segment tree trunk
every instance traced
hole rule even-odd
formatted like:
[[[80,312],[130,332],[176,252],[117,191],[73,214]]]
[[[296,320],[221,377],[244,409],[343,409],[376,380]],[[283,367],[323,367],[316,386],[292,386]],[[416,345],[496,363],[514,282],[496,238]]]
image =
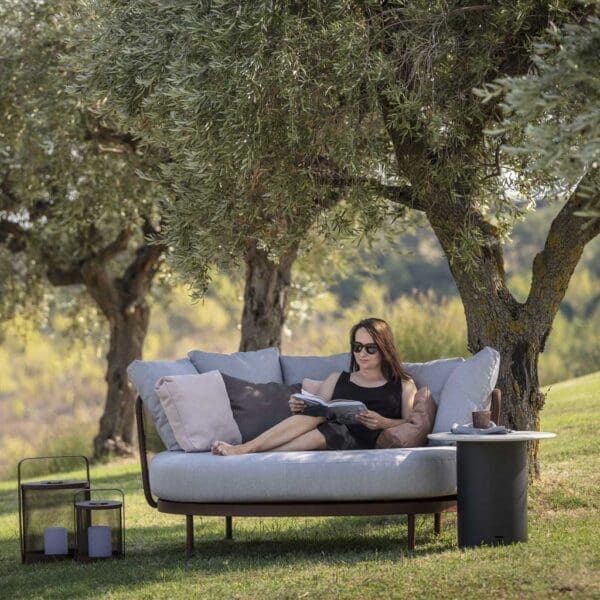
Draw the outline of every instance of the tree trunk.
[[[426,214],[446,255],[464,307],[468,330],[468,347],[473,354],[486,346],[491,346],[500,352],[501,358],[498,386],[502,393],[502,423],[517,430],[539,430],[539,414],[544,404],[544,395],[539,391],[538,361],[573,272],[581,256],[585,244],[600,233],[600,218],[580,216],[587,198],[577,188],[552,223],[545,245],[534,259],[530,294],[526,302],[520,303],[515,300],[506,286],[500,237],[494,227],[488,223],[465,201],[432,206]],[[476,265],[457,258],[455,251],[466,223],[478,229],[479,239],[486,240],[478,246]],[[540,472],[536,443],[530,443],[530,474],[537,476]],[[585,179],[579,184],[582,190],[589,181]]]
[[[242,314],[240,351],[255,350],[275,346],[279,348],[281,344],[281,332],[287,313],[288,295],[291,282],[291,270],[297,254],[297,244],[283,255],[278,263],[271,261],[265,251],[258,248],[256,242],[249,242],[245,255],[246,277],[244,295],[244,305]]]
[[[134,407],[135,393],[128,379],[126,369],[133,360],[141,358],[144,341],[148,328],[150,311],[146,298],[160,263],[163,246],[143,244],[136,251],[135,256],[121,277],[115,278],[108,273],[103,260],[91,260],[82,267],[82,278],[88,292],[109,322],[110,334],[106,376],[107,392],[104,411],[100,421],[99,431],[93,441],[95,461],[110,454],[127,455],[133,453],[134,431]]]
[[[145,300],[136,304],[132,311],[122,310],[110,318],[110,336],[106,375],[107,391],[104,411],[100,421],[99,430],[94,439],[94,458],[98,459],[108,454],[127,455],[132,454],[134,438],[134,407],[135,393],[128,379],[126,369],[133,360],[141,358],[144,340],[148,329],[150,310]]]
[[[162,254],[165,248],[162,244],[142,242],[135,250],[133,258],[120,277],[110,276],[107,266],[112,259],[130,252],[131,240],[134,230],[130,225],[120,230],[112,241],[103,247],[96,248],[84,257],[73,256],[73,262],[66,265],[57,260],[52,247],[41,247],[39,261],[45,266],[47,279],[54,286],[84,285],[87,292],[108,321],[110,332],[106,377],[107,389],[105,408],[100,421],[99,431],[93,442],[93,458],[98,459],[111,453],[122,455],[131,454],[133,449],[134,401],[134,392],[128,380],[126,370],[131,361],[142,358],[142,350],[149,323],[149,306],[145,300],[160,265]],[[13,253],[26,251],[30,239],[27,231],[18,224],[2,221],[0,225],[0,241]],[[144,217],[141,229],[144,238],[155,237],[157,232],[148,217]],[[11,199],[17,204],[10,190],[2,189],[5,195],[10,194]],[[91,240],[94,241],[94,228],[90,227]],[[123,137],[120,142],[128,141]]]
[[[600,171],[594,164],[579,184],[581,189],[596,190],[593,200],[576,190],[552,224],[544,249],[537,255],[533,265],[531,290],[526,303],[517,303],[506,286],[501,233],[479,208],[478,196],[482,193],[481,181],[488,176],[486,163],[499,162],[499,147],[494,160],[485,145],[484,127],[501,119],[499,99],[483,105],[469,92],[473,82],[493,81],[500,76],[525,74],[530,67],[530,40],[547,27],[550,12],[545,3],[538,3],[522,10],[518,27],[503,40],[498,40],[487,73],[471,71],[471,77],[457,79],[458,104],[439,95],[441,117],[452,115],[454,131],[462,131],[447,146],[432,142],[429,113],[424,117],[415,117],[410,102],[427,103],[433,115],[437,109],[422,91],[422,83],[414,76],[411,60],[399,60],[405,49],[399,45],[406,41],[409,57],[412,43],[403,33],[412,26],[403,22],[404,11],[389,10],[382,4],[367,8],[364,13],[382,52],[388,55],[399,87],[391,94],[385,82],[381,84],[379,95],[383,120],[393,146],[399,174],[411,181],[413,192],[408,198],[397,197],[396,201],[425,212],[446,256],[464,306],[467,323],[469,349],[475,353],[486,345],[497,349],[501,356],[498,386],[502,392],[502,414],[505,424],[516,429],[537,429],[544,398],[539,390],[538,361],[571,277],[586,243],[600,233],[600,218],[582,216],[582,209],[599,202]],[[469,47],[478,39],[465,29],[462,42],[456,47],[459,63],[463,57],[469,74]],[[533,443],[530,466],[533,473],[538,473],[537,448]],[[459,3],[451,3],[448,16],[463,10]],[[486,26],[481,21],[477,26],[482,36],[487,36]],[[400,116],[406,121],[399,127]]]
[[[476,301],[470,296],[462,296],[468,330],[469,349],[474,353],[486,346],[494,347],[500,354],[500,366],[497,384],[502,393],[501,423],[517,430],[539,430],[541,412],[546,398],[539,388],[538,367],[539,354],[543,349],[543,337],[537,328],[528,323],[522,309],[512,314],[501,303],[497,295],[491,294],[489,299]],[[530,443],[530,473],[534,476],[539,476],[538,443]],[[482,303],[490,310],[488,317],[482,315]]]

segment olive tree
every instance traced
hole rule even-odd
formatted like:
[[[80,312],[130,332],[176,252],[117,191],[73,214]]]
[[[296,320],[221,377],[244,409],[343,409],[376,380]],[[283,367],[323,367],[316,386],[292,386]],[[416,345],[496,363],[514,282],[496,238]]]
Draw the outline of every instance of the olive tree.
[[[595,7],[564,1],[523,0],[470,5],[457,1],[341,1],[180,2],[175,6],[154,0],[121,3],[93,0],[87,3],[94,18],[79,42],[78,86],[107,117],[120,118],[140,136],[168,148],[171,159],[161,173],[182,200],[170,213],[165,238],[176,247],[177,260],[185,271],[202,275],[202,267],[188,262],[214,246],[199,233],[199,224],[214,226],[216,250],[235,256],[248,238],[273,256],[281,256],[305,237],[307,224],[317,220],[335,245],[335,234],[353,232],[357,220],[368,228],[383,223],[382,211],[394,205],[401,215],[421,214],[429,222],[446,256],[464,306],[468,329],[468,348],[474,353],[489,344],[501,353],[499,387],[503,390],[503,420],[516,429],[536,429],[544,399],[538,384],[537,362],[583,247],[600,232],[600,222],[588,208],[597,198],[597,157],[579,162],[570,179],[526,168],[533,158],[526,131],[506,126],[501,97],[488,87],[502,79],[538,78],[531,40],[546,41],[551,22],[560,28],[581,22]],[[507,285],[503,251],[514,222],[526,216],[540,196],[564,203],[532,268],[532,287],[527,301],[517,302]],[[335,212],[322,212],[324,201],[343,190],[345,200]],[[536,117],[544,124],[557,118],[559,132],[565,116],[542,110]],[[598,60],[593,43],[583,49],[588,66]],[[596,121],[584,136],[598,139]],[[495,137],[487,133],[500,127],[506,130]],[[592,102],[597,102],[597,87],[591,86]],[[515,154],[510,147],[521,147],[524,154]]]
[[[73,90],[91,103],[100,117],[118,122],[147,143],[162,148],[167,156],[156,178],[172,190],[175,198],[166,211],[163,241],[171,248],[170,263],[192,283],[197,297],[206,292],[211,266],[228,268],[242,261],[246,270],[240,351],[280,345],[282,327],[286,317],[293,266],[300,253],[307,254],[316,235],[330,239],[367,234],[386,224],[402,228],[404,211],[392,205],[386,195],[363,202],[365,194],[337,174],[348,171],[367,172],[373,156],[386,152],[373,130],[381,127],[357,105],[363,91],[352,82],[346,87],[344,72],[338,73],[336,86],[328,93],[326,85],[311,79],[313,69],[332,70],[321,51],[313,55],[309,44],[300,60],[295,47],[282,45],[272,32],[272,16],[262,3],[239,7],[240,14],[256,15],[255,22],[236,25],[238,5],[227,3],[177,3],[136,2],[125,5],[92,1],[87,4],[90,25],[72,39],[77,51],[69,66],[80,74]],[[288,25],[306,30],[310,25],[287,19]],[[288,122],[290,104],[296,108],[292,122]],[[306,87],[296,91],[293,86],[303,81]],[[353,115],[340,107],[352,104]],[[334,156],[328,148],[333,144],[338,149]],[[380,151],[365,151],[375,145]]]
[[[94,456],[101,457],[112,451],[122,454],[132,452],[134,416],[133,392],[125,370],[130,361],[141,357],[149,320],[148,295],[162,260],[164,245],[152,243],[160,220],[160,204],[165,194],[155,185],[135,175],[153,159],[130,135],[104,126],[64,91],[70,76],[60,62],[60,54],[67,51],[65,40],[77,23],[77,2],[66,1],[47,3],[31,1],[3,2],[0,8],[0,218],[1,318],[9,318],[16,310],[44,311],[43,298],[53,286],[69,287],[76,296],[82,288],[108,326],[107,383],[106,402],[94,444]]]
[[[378,55],[382,57],[387,69],[379,93],[381,110],[401,173],[410,173],[414,192],[446,255],[465,309],[469,347],[473,352],[488,344],[501,352],[499,384],[503,394],[503,418],[516,429],[537,429],[544,398],[538,386],[538,361],[573,272],[585,246],[600,233],[600,219],[583,209],[598,203],[597,149],[588,151],[584,160],[574,160],[574,149],[598,137],[598,122],[571,139],[576,145],[562,144],[564,160],[573,166],[569,177],[548,159],[545,171],[527,169],[527,162],[545,158],[534,133],[535,121],[524,131],[506,126],[503,135],[487,137],[488,130],[501,129],[504,113],[500,94],[483,101],[473,91],[502,78],[534,85],[548,75],[532,52],[531,39],[548,44],[550,23],[565,27],[579,23],[593,9],[579,3],[557,3],[535,1],[465,6],[457,2],[433,12],[418,2],[395,7],[371,7],[365,12],[371,35],[379,39]],[[518,302],[507,286],[502,248],[516,219],[526,214],[540,196],[549,201],[560,201],[564,205],[553,222],[544,245],[533,261],[531,287],[526,302]],[[564,97],[562,109],[573,110],[573,100],[591,92],[589,106],[598,104],[598,84],[589,86],[598,64],[597,27],[593,42],[585,38],[570,69],[581,67],[588,85],[574,89]],[[547,110],[539,110],[543,100],[535,102],[540,135],[545,128],[567,135],[570,117],[552,109],[550,97],[545,98]],[[517,112],[516,89],[507,99]],[[562,91],[567,90],[569,78],[564,79]]]

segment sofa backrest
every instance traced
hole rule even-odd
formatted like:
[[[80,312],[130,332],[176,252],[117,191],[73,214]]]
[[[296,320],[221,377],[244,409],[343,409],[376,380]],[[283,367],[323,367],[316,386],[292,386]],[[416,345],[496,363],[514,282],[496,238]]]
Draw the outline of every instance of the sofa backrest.
[[[300,382],[305,378],[323,380],[332,372],[348,370],[350,361],[349,352],[326,356],[280,356],[277,348],[268,348],[259,351],[239,352],[230,355],[197,351],[190,352],[188,358],[175,361],[134,361],[128,368],[128,374],[154,421],[158,433],[168,450],[180,450],[154,388],[157,380],[164,376],[202,373],[216,369],[227,375],[255,383],[277,382],[292,385]],[[470,419],[471,410],[489,408],[491,392],[496,384],[499,367],[499,353],[494,349],[487,347],[468,359],[458,358],[441,359],[423,363],[404,363],[418,388],[428,386],[438,407],[433,432],[448,431],[454,423],[467,423]]]
[[[280,356],[280,364],[284,383],[290,385],[301,383],[304,378],[316,380],[322,380],[326,379],[328,375],[335,372],[348,371],[350,367],[350,356],[348,352],[344,353],[327,356]]]
[[[152,418],[157,432],[165,446],[169,450],[180,450],[181,448],[177,442],[174,434],[155,390],[155,383],[164,376],[197,374],[198,372],[189,359],[185,358],[174,361],[148,361],[134,360],[127,368],[128,377],[135,387],[144,404],[145,408]]]
[[[199,351],[192,351],[188,353],[188,357],[199,373],[217,370],[227,375],[255,383],[265,383],[272,382],[283,383],[279,352],[278,348],[272,347],[254,351],[236,352],[232,354],[224,354]]]

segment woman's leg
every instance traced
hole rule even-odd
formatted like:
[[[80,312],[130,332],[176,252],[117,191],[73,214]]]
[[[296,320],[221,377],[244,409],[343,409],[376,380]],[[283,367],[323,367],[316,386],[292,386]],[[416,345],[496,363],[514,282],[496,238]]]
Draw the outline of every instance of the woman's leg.
[[[214,442],[211,449],[213,454],[224,455],[240,454],[267,451],[285,444],[314,429],[326,420],[325,417],[314,417],[302,415],[293,415],[264,432],[252,440],[240,445],[232,445],[225,442],[219,441]]]
[[[271,451],[277,452],[282,451],[296,451],[319,450],[326,450],[327,448],[326,440],[322,433],[317,428],[301,435],[294,439],[280,446],[271,449]]]

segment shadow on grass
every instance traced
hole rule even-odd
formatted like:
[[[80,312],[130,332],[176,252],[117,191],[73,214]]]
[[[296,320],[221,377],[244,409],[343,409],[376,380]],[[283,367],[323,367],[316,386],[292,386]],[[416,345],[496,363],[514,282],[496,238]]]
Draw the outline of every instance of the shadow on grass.
[[[445,552],[455,548],[453,541],[434,539],[432,527],[422,518],[418,519],[416,551],[408,552],[406,548],[406,529],[397,526],[403,519],[399,517],[333,517],[311,523],[303,518],[301,523],[289,522],[273,526],[274,520],[266,520],[267,526],[243,527],[234,541],[224,540],[221,520],[211,518],[195,524],[195,552],[189,559],[185,555],[185,529],[183,519],[181,525],[127,529],[126,557],[120,559],[90,563],[79,563],[71,560],[62,562],[20,565],[18,539],[3,540],[0,558],[0,576],[4,593],[13,598],[89,598],[92,589],[100,594],[100,590],[120,591],[185,580],[188,572],[215,575],[296,564],[313,563],[354,564],[377,557],[378,561],[396,562],[403,557]]]
[[[331,517],[311,523],[294,523],[282,528],[275,526],[244,531],[237,537],[234,529],[234,540],[226,540],[222,537],[207,540],[202,534],[201,528],[195,527],[195,546],[193,560],[211,559],[215,557],[232,558],[243,556],[245,560],[263,563],[274,561],[330,557],[345,562],[359,562],[374,553],[395,561],[399,555],[409,556],[427,553],[446,551],[453,546],[441,546],[440,538],[434,537],[433,530],[423,526],[422,519],[417,531],[417,547],[413,552],[407,549],[406,519],[401,517],[343,517]],[[185,538],[182,531],[179,552],[184,553]],[[439,542],[441,547],[432,547]]]
[[[330,546],[334,552],[352,547],[361,552],[373,551],[388,546],[394,550],[410,554],[422,552],[418,544],[428,545],[431,552],[431,544],[440,544],[441,537],[434,535],[434,514],[416,515],[416,551],[407,551],[408,527],[406,515],[383,515],[331,517],[232,517],[233,540],[225,540],[225,517],[194,516],[195,555],[202,555],[206,551],[210,557],[217,551],[227,554],[238,552],[246,553],[256,546],[266,551],[272,550],[280,555],[289,551],[292,555],[298,552],[298,544],[308,544],[318,555]],[[185,550],[185,519],[183,515],[167,515],[171,521],[181,523],[170,528],[178,534],[179,542],[176,547],[181,554]],[[442,531],[454,531],[456,517],[454,513],[443,514]],[[282,548],[280,544],[288,545],[290,549]]]
[[[0,493],[0,515],[12,513],[18,514],[18,495],[17,486],[15,485],[14,489],[9,490],[5,490]]]
[[[16,529],[0,540],[0,574],[3,596],[17,598],[89,598],[92,590],[97,597],[107,592],[116,594],[144,588],[147,593],[152,587],[188,581],[190,575],[225,576],[233,571],[244,574],[272,567],[321,563],[332,564],[359,564],[376,556],[378,561],[396,562],[404,557],[446,552],[455,548],[454,538],[445,534],[440,538],[435,538],[433,532],[433,516],[417,517],[417,549],[411,553],[407,551],[406,516],[392,516],[309,518],[234,518],[234,541],[224,540],[225,519],[216,517],[195,517],[195,552],[189,559],[185,555],[185,519],[181,516],[168,516],[173,524],[154,525],[147,527],[126,527],[127,555],[123,559],[97,563],[78,563],[73,561],[20,565],[17,513],[18,512],[16,482],[14,488],[0,491],[0,514],[14,513]],[[114,475],[92,476],[92,486],[97,487],[118,487],[124,490],[129,498],[141,499],[141,478],[138,471]],[[149,515],[158,515],[155,510],[145,507]]]

